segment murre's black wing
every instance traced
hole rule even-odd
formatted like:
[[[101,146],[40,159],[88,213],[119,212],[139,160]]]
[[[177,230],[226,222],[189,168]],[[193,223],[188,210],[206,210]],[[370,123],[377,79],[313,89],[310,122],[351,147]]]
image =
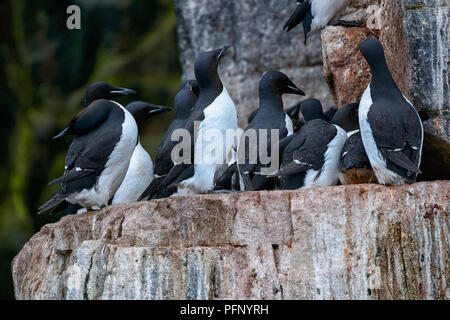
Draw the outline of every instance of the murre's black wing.
[[[166,175],[170,170],[173,166],[173,162],[171,156],[172,149],[181,141],[172,141],[172,134],[176,129],[183,128],[186,122],[186,119],[176,119],[172,121],[172,122],[158,147],[155,157],[155,168],[154,173],[160,176]]]
[[[242,164],[239,164],[239,173],[243,179],[245,190],[249,190],[272,189],[273,187],[272,178],[265,175],[261,174],[261,170],[269,165],[263,165],[260,161],[260,153],[258,149],[264,145],[260,140],[259,131],[260,128],[256,127],[256,121],[254,121],[246,128],[246,132],[251,132],[247,130],[255,130],[256,134],[256,144],[251,140],[251,136],[244,133],[241,137],[238,155],[242,152],[242,146],[244,149],[244,160]],[[262,116],[258,119],[258,121],[268,121],[261,126],[267,129],[267,138],[265,142],[266,144],[266,155],[270,158],[272,157],[271,152],[271,145],[272,141],[271,130],[273,120],[269,117]],[[286,127],[281,125],[274,129],[279,129],[279,139],[282,139],[286,137],[288,133]],[[241,158],[238,162],[242,162]]]
[[[388,169],[395,172],[404,178],[410,181],[415,181],[420,170],[419,169],[423,137],[423,130],[420,118],[412,106],[405,99],[397,99],[398,107],[397,105],[394,112],[392,112],[392,100],[379,99],[377,102],[371,106],[367,116],[377,147],[386,159]]]
[[[282,166],[277,175],[282,176],[287,176],[293,174],[297,174],[311,169],[320,170],[324,163],[324,156],[328,148],[328,144],[333,140],[337,133],[337,128],[322,120],[313,120],[306,123],[296,135],[297,135],[286,148],[282,156]]]
[[[73,141],[69,148],[65,163],[65,171],[63,176],[51,182],[51,184],[60,183],[64,194],[69,194],[87,188],[91,188],[95,183],[97,178],[103,170],[122,133],[122,125],[125,116],[123,111],[111,101],[105,100],[97,100],[91,104],[88,108],[83,110],[73,123],[69,132],[79,135]],[[99,115],[96,112],[107,115]]]
[[[360,131],[351,135],[346,141],[343,148],[341,158],[341,170],[345,171],[352,168],[371,168],[370,162],[369,160],[362,141]]]
[[[225,170],[218,170],[215,177],[214,182],[214,189],[217,190],[225,189],[226,190],[232,190],[233,184],[233,177],[237,172],[237,164],[236,162],[231,165],[227,166]]]

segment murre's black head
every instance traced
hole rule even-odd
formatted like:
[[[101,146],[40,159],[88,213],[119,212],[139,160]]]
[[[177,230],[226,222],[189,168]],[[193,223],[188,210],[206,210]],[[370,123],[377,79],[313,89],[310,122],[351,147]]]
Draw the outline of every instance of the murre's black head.
[[[300,109],[303,116],[305,122],[307,122],[312,120],[319,119],[326,120],[325,116],[324,116],[321,103],[319,100],[310,98],[306,100],[301,103],[301,105]]]
[[[361,42],[359,47],[362,54],[365,58],[369,64],[372,69],[380,65],[385,65],[386,63],[384,52],[384,50],[381,43],[378,39],[374,38],[370,38]]]
[[[180,89],[176,95],[174,100],[175,118],[178,119],[186,119],[189,117],[190,113],[196,102],[199,94],[199,87],[197,81],[193,80],[183,81],[184,87],[180,87]]]
[[[178,93],[183,90],[188,89],[192,91],[197,98],[200,94],[200,89],[199,85],[197,81],[190,79],[192,80],[187,80],[183,81],[179,88],[177,92]]]
[[[152,116],[161,113],[171,111],[170,107],[156,105],[152,104],[142,101],[136,101],[127,105],[126,108],[134,117],[139,129],[140,130],[145,121],[149,119]]]
[[[358,114],[359,108],[359,103],[354,103],[342,107],[338,109],[332,118],[330,122],[337,125],[343,129],[347,132],[359,129],[359,118]]]
[[[207,88],[213,86],[219,87],[222,91],[222,83],[218,74],[218,69],[219,63],[226,53],[230,46],[226,46],[222,48],[215,50],[200,53],[195,62],[194,66],[195,76],[198,83],[201,88]]]
[[[106,99],[110,100],[123,95],[128,95],[137,93],[134,90],[120,87],[114,86],[105,82],[95,82],[89,86],[86,92],[85,101],[85,108],[91,103],[96,100],[102,99]]]
[[[197,99],[200,93],[200,89],[199,85],[197,81],[190,79],[192,80],[187,80],[183,81],[178,90],[177,93],[184,89],[190,88],[190,89],[194,94],[197,97]]]
[[[276,95],[280,96],[284,94],[288,94],[305,95],[305,93],[294,84],[288,77],[288,76],[281,72],[277,71],[271,71],[264,74],[261,80],[259,85],[259,89],[260,97],[263,97],[267,95]]]

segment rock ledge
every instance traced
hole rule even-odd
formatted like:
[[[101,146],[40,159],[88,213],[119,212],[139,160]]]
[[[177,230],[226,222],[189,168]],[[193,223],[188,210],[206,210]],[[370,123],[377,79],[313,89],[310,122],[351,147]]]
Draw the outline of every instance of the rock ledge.
[[[450,181],[436,181],[397,187],[385,187],[377,185],[356,185],[294,191],[253,192],[228,195],[204,195],[187,197],[175,197],[149,202],[112,206],[98,212],[65,217],[57,223],[46,225],[30,239],[12,263],[16,299],[446,299],[450,298],[449,277],[449,239]]]

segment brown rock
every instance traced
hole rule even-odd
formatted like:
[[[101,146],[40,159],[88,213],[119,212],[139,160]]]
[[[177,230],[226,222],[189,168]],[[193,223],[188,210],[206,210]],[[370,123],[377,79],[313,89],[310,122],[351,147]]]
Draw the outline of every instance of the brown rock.
[[[322,49],[324,61],[324,76],[329,86],[335,105],[339,107],[359,101],[371,79],[370,69],[367,63],[362,56],[359,50],[359,44],[364,40],[375,36],[374,32],[366,28],[355,27],[351,28],[339,27],[327,27],[322,33]]]
[[[442,181],[392,187],[373,185],[345,186],[292,191],[254,192],[225,195],[202,195],[186,197],[174,197],[149,202],[112,206],[98,212],[65,217],[57,223],[47,225],[34,235],[15,258],[12,265],[16,299],[446,299],[450,298],[448,283],[450,266],[448,256],[450,245],[449,228],[450,196],[450,182]]]

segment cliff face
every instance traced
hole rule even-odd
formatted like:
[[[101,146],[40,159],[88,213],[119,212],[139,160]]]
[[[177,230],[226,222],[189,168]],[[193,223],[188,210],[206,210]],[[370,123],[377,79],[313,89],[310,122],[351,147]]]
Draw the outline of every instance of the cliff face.
[[[57,223],[47,225],[28,242],[12,263],[16,299],[446,299],[450,298],[449,281],[450,182],[431,182],[391,188],[374,185],[345,186],[296,191],[253,192],[228,195],[204,195],[187,198],[177,197],[135,204],[112,206],[98,212],[66,217]]]

